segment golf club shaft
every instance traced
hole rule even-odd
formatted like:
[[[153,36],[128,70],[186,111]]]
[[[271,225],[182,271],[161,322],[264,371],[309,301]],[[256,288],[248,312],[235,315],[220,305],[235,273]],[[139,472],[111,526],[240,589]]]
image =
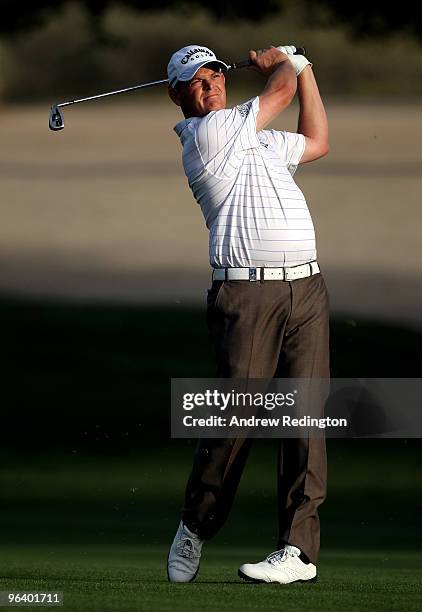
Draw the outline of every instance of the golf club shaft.
[[[78,103],[114,95],[131,91],[143,88],[151,87],[156,85],[167,84],[169,79],[165,79],[157,81],[138,85],[122,89],[95,95],[88,97],[83,98],[65,102],[55,105],[58,107],[62,107]]]
[[[109,92],[99,94],[79,99],[68,101],[54,105],[57,107],[63,107],[100,98],[119,94],[144,88],[152,87],[152,86],[168,84],[168,79],[164,79],[152,82],[151,82]],[[229,65],[229,69],[237,69],[247,67],[253,64],[250,59],[247,60],[243,60]],[[305,54],[305,49],[299,46],[296,50],[295,54]]]

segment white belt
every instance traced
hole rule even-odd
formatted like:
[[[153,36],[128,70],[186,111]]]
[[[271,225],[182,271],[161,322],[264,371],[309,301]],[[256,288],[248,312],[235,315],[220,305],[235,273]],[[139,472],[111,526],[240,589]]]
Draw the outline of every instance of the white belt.
[[[212,280],[237,280],[260,281],[262,277],[262,270],[264,280],[276,280],[291,281],[311,276],[320,272],[319,264],[315,261],[292,267],[284,267],[277,268],[267,267],[219,268],[214,269],[212,275]]]

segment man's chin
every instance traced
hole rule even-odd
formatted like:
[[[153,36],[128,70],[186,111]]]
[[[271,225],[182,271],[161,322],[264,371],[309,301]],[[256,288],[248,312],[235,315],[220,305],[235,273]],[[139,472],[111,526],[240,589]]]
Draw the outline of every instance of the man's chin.
[[[208,113],[212,111],[216,111],[225,108],[225,106],[223,102],[220,98],[216,97],[210,99],[206,101],[205,105],[205,113]]]

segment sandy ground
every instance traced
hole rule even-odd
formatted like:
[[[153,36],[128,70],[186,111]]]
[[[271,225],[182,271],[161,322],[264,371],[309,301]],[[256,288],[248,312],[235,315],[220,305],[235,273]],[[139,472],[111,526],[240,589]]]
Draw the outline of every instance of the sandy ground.
[[[49,107],[4,107],[0,109],[0,169],[1,189],[0,262],[0,288],[2,292],[88,300],[158,302],[175,305],[204,301],[210,282],[207,236],[200,209],[191,196],[182,170],[179,141],[172,129],[180,117],[176,106],[149,98],[141,103],[139,97],[120,103],[101,101],[65,109],[66,130],[55,134],[47,129]],[[300,167],[295,178],[307,197],[317,231],[319,258],[330,292],[333,311],[348,317],[370,316],[420,327],[422,323],[421,195],[422,191],[422,109],[416,105],[391,106],[383,104],[327,102],[331,131],[331,151],[328,158]],[[291,108],[273,124],[276,129],[295,130],[297,108]]]

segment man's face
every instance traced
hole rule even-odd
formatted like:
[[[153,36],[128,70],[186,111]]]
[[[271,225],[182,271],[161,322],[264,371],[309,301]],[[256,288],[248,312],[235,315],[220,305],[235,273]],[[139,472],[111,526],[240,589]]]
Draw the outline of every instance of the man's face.
[[[169,94],[173,101],[181,107],[186,118],[198,116],[201,117],[212,111],[220,110],[226,107],[226,101],[225,78],[224,74],[213,69],[201,67],[189,82],[184,83],[180,82],[175,89],[169,89]]]

